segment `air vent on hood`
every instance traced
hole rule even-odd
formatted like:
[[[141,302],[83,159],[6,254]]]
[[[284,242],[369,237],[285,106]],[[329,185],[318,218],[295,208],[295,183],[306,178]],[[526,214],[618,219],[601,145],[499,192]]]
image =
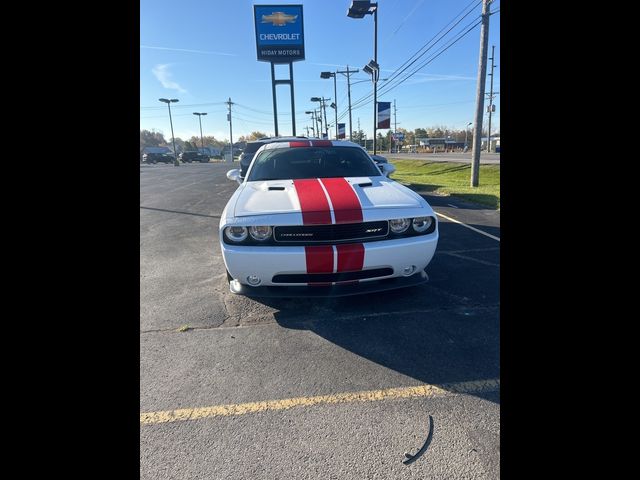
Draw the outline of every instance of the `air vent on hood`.
[[[271,186],[267,188],[269,191],[274,190],[281,191],[285,190],[285,187],[281,186]]]
[[[371,181],[366,183],[361,183],[357,185],[362,188],[367,187],[371,187],[372,185]]]

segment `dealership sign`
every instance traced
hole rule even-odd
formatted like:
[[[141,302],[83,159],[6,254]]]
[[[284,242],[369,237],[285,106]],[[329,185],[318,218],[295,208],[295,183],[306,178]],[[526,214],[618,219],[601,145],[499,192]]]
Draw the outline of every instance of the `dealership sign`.
[[[264,61],[274,63],[289,63],[305,59],[303,21],[303,5],[254,5],[254,14],[257,54],[258,61]]]

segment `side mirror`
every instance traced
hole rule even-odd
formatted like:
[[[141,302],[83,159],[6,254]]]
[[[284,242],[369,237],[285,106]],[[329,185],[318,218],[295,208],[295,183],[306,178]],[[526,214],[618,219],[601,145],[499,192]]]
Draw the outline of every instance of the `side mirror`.
[[[244,178],[240,176],[240,170],[238,169],[233,169],[228,171],[226,175],[229,180],[237,181],[240,185],[242,183],[243,179]]]
[[[396,167],[392,164],[388,163],[385,163],[380,165],[383,175],[387,177],[396,171]]]

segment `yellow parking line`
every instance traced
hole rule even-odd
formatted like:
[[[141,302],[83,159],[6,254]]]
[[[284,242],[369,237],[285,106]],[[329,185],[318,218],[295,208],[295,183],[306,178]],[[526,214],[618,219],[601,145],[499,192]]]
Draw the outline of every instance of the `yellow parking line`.
[[[233,415],[240,415],[265,411],[273,411],[284,410],[296,407],[311,406],[321,404],[328,404],[375,401],[400,398],[423,397],[432,397],[445,395],[449,393],[474,393],[499,390],[500,384],[500,379],[482,380],[438,385],[425,385],[346,393],[308,397],[303,397],[238,404],[233,404],[155,412],[140,413],[140,424],[146,425]]]

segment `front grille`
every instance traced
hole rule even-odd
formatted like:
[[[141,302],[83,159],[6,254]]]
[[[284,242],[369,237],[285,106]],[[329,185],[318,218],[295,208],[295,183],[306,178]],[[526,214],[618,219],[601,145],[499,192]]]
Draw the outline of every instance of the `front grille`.
[[[369,279],[393,275],[393,268],[381,268],[366,270],[351,272],[329,273],[303,274],[283,274],[275,275],[272,279],[272,283],[327,283],[351,281],[355,281],[363,279]]]
[[[389,232],[388,221],[376,221],[369,222],[346,224],[318,225],[290,226],[278,226],[274,228],[274,238],[277,243],[291,245],[304,244],[335,243],[357,241],[364,241],[374,239],[383,238],[387,236]]]

